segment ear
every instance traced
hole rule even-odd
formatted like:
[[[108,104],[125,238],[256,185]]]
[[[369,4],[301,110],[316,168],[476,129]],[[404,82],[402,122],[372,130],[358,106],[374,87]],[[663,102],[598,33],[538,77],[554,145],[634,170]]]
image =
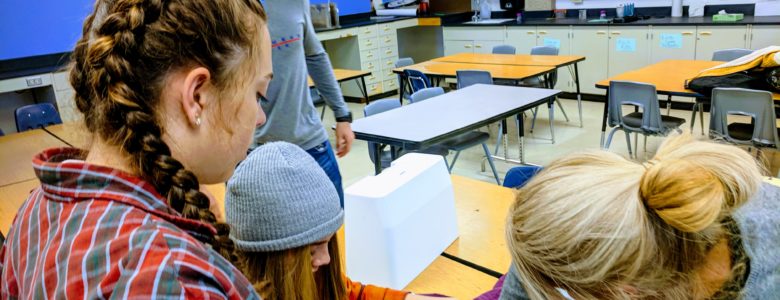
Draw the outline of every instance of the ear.
[[[210,71],[202,67],[196,67],[185,74],[182,86],[181,106],[191,127],[199,127],[202,120],[205,120],[204,113],[204,109],[211,103],[210,94],[207,90],[211,79]]]

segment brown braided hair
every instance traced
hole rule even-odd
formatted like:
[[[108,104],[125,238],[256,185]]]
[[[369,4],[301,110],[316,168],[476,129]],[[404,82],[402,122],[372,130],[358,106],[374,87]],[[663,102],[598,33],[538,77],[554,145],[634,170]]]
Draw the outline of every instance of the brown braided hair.
[[[117,146],[128,155],[131,166],[141,177],[156,188],[157,192],[166,197],[170,207],[179,212],[186,218],[198,220],[215,226],[218,234],[197,237],[233,262],[232,243],[227,237],[230,229],[226,224],[216,224],[216,218],[209,210],[209,200],[199,189],[198,178],[173,157],[170,149],[162,138],[164,131],[155,112],[159,104],[166,75],[178,68],[201,66],[211,71],[214,87],[223,92],[233,89],[240,69],[248,72],[252,66],[238,66],[260,51],[257,45],[259,39],[258,24],[265,21],[264,10],[257,0],[97,0],[93,13],[86,18],[83,28],[83,35],[72,54],[70,81],[75,91],[75,101],[84,118],[87,129],[108,144]]]

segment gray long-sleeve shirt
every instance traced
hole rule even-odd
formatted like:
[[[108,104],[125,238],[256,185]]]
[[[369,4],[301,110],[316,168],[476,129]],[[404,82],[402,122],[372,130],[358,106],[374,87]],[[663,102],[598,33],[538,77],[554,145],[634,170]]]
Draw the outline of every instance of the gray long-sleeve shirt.
[[[268,101],[260,104],[267,117],[266,123],[255,131],[255,145],[275,141],[286,141],[297,145],[304,149],[310,149],[327,140],[327,133],[312,102],[307,81],[307,74],[311,77],[327,105],[333,110],[336,117],[346,116],[349,112],[338,83],[336,82],[328,56],[317,37],[312,25],[308,0],[266,0],[264,4],[268,18],[268,24],[272,45],[272,58],[274,77],[270,83],[266,97]]]
[[[780,242],[780,187],[765,183],[761,188],[758,194],[735,212],[732,217],[736,222],[740,230],[744,248],[746,253],[750,259],[750,269],[746,283],[742,291],[742,299],[780,299]],[[522,286],[516,270],[513,266],[507,276],[502,287],[501,300],[520,300],[529,299]]]

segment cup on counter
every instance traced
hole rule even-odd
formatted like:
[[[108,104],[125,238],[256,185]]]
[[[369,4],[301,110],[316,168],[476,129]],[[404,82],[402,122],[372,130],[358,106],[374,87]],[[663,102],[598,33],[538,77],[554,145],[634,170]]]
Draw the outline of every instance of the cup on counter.
[[[583,21],[587,20],[587,10],[581,9],[583,10],[579,10],[579,20],[583,20]]]
[[[558,19],[562,19],[566,18],[566,10],[564,9],[560,9],[562,10],[554,10],[555,16]]]
[[[624,18],[625,8],[624,4],[619,4],[616,9],[616,17],[619,18]]]

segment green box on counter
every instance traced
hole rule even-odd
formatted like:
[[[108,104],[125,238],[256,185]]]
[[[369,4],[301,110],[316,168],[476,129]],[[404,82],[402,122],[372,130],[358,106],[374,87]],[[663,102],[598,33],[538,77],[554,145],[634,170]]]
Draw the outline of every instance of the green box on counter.
[[[736,13],[734,14],[716,14],[712,16],[713,23],[714,22],[736,22],[744,19],[744,14],[740,13]]]

